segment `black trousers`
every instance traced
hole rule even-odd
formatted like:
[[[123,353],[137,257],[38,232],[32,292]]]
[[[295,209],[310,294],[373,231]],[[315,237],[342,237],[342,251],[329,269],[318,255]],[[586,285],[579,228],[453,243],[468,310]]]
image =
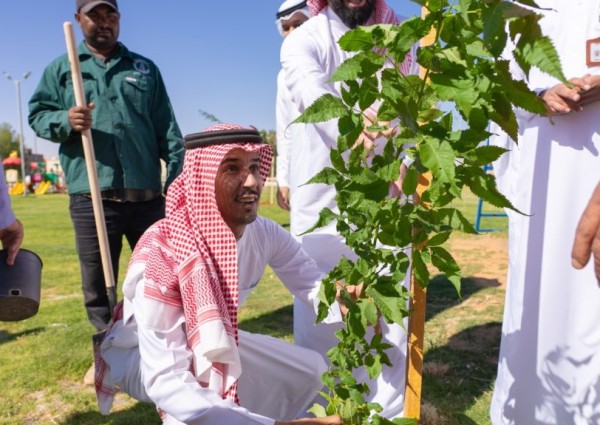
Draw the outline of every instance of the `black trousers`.
[[[99,331],[105,329],[111,319],[111,313],[106,288],[98,239],[91,198],[81,195],[71,195],[69,209],[75,232],[76,246],[80,263],[84,303],[90,323]],[[124,235],[132,250],[146,229],[165,216],[165,198],[161,196],[153,200],[144,202],[122,202],[103,200],[103,205],[115,283],[117,282],[119,267],[119,260],[122,249]]]

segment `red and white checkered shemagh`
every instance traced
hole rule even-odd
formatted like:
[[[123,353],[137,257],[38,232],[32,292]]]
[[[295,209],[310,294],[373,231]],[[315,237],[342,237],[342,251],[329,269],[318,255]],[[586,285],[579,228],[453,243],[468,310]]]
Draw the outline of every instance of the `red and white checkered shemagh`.
[[[136,246],[129,264],[141,261],[146,262],[144,296],[163,304],[183,308],[188,345],[194,354],[192,369],[201,386],[213,389],[224,398],[237,401],[236,381],[241,370],[237,348],[238,279],[236,238],[224,221],[218,209],[215,194],[215,180],[220,163],[231,149],[242,149],[259,153],[261,176],[265,182],[269,173],[273,152],[268,144],[246,143],[241,138],[240,143],[217,144],[186,150],[182,173],[174,180],[167,192],[166,217],[144,234]],[[229,124],[219,124],[208,128],[205,132],[243,129],[243,127]]]
[[[373,16],[373,18],[370,23],[373,24],[387,24],[398,25],[401,23],[401,19],[396,14],[387,4],[385,0],[375,0],[375,6]],[[410,73],[413,66],[413,58],[416,53],[416,45],[406,56],[400,67],[400,71],[405,75]],[[316,16],[324,8],[328,5],[328,0],[307,0],[307,4],[313,16]]]

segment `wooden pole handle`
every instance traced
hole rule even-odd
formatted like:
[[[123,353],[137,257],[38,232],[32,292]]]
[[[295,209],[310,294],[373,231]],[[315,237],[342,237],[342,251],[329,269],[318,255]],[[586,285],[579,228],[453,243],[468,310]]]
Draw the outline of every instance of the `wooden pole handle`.
[[[87,129],[82,132],[82,142],[91,195],[95,221],[101,256],[104,277],[111,314],[116,304],[116,293],[113,268],[110,253],[105,219],[99,187],[95,156],[93,147],[91,130]],[[68,54],[71,70],[74,92],[77,106],[86,106],[86,102],[74,30],[71,22],[65,22],[63,25]]]
[[[404,410],[404,416],[408,418],[414,418],[420,421],[421,415],[422,381],[422,376],[424,353],[425,316],[426,308],[426,289],[418,283],[411,272],[411,289],[413,296],[410,305],[412,313],[408,320],[408,337],[406,379]],[[420,177],[419,187],[415,196],[415,203],[419,203],[423,192],[429,185],[432,175],[429,173]],[[420,45],[425,46],[433,44],[435,40],[436,34],[433,29],[428,35],[421,40]],[[421,16],[425,17],[428,12],[427,7],[422,7]],[[421,78],[425,77],[424,69],[421,66],[420,71]],[[419,249],[413,245],[412,249]]]

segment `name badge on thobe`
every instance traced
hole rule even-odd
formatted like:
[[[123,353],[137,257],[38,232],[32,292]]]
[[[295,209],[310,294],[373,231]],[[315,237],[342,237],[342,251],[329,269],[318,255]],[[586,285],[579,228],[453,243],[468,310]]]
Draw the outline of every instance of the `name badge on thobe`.
[[[600,36],[599,38],[591,39],[586,41],[586,63],[588,67],[600,66]]]

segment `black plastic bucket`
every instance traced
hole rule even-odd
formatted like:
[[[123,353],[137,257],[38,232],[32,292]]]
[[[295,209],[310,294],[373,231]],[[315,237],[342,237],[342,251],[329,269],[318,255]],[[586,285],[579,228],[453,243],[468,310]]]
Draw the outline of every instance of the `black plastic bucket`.
[[[41,272],[43,264],[38,255],[31,251],[24,249],[20,249],[13,266],[6,265],[7,255],[7,250],[0,250],[0,321],[18,321],[26,319],[36,314],[39,308],[41,287]]]

